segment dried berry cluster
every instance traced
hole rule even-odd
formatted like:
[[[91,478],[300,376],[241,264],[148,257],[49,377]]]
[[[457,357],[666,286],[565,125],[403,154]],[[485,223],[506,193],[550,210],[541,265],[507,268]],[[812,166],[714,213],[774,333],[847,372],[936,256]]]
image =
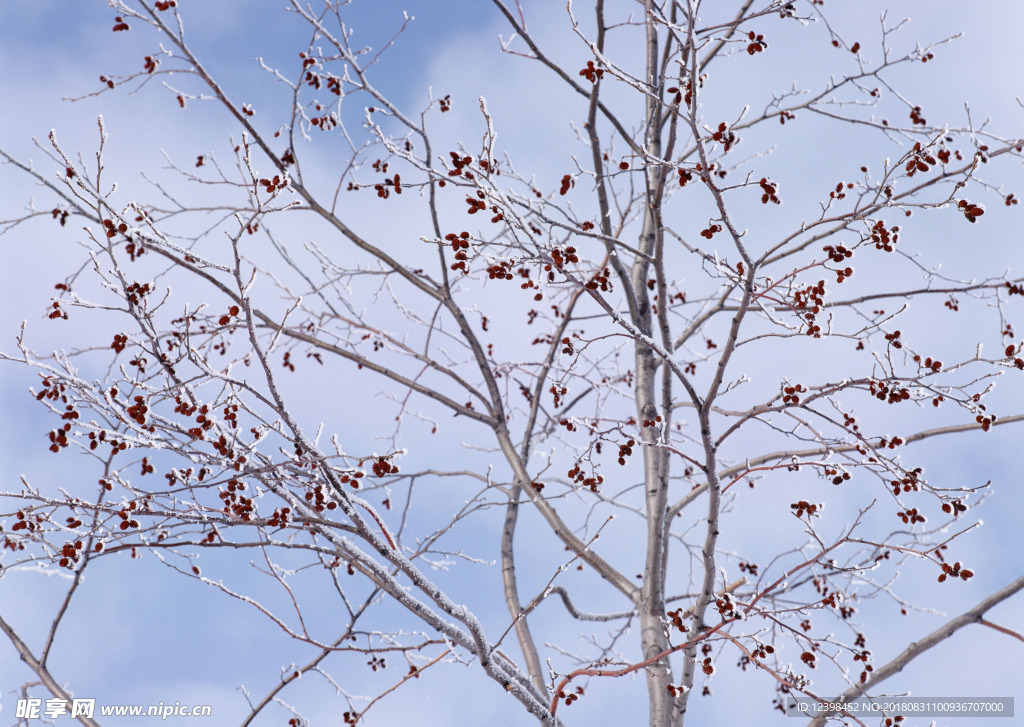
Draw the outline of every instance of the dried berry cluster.
[[[921,522],[921,523],[926,522],[926,517],[919,512],[917,508],[909,508],[905,511],[896,512],[896,514],[903,522],[903,523],[912,525]]]
[[[901,330],[897,330],[884,336],[885,339],[893,348],[900,349],[904,346],[900,340]]]
[[[844,245],[840,244],[838,246],[826,245],[822,248],[827,254],[830,260],[835,263],[843,263],[845,260],[853,257],[853,251],[847,248]]]
[[[388,457],[376,457],[371,469],[375,476],[380,477],[384,477],[390,474],[397,474],[399,471],[399,467],[391,462]]]
[[[285,188],[288,184],[287,178],[282,179],[281,175],[274,175],[273,179],[263,178],[259,179],[259,185],[263,186],[265,190],[268,194],[272,194],[281,189]]]
[[[515,259],[510,260],[501,260],[489,266],[486,271],[489,279],[508,280],[514,280],[512,269],[515,264]]]
[[[916,468],[910,471],[905,471],[904,476],[899,480],[892,480],[890,483],[893,488],[893,494],[898,496],[902,492],[908,493],[912,491],[920,491],[920,476],[923,471],[921,468]]]
[[[968,507],[962,503],[960,499],[955,499],[950,502],[943,503],[941,507],[942,511],[948,514],[951,514],[955,517],[959,517],[960,514],[967,511]]]
[[[827,478],[831,478],[831,483],[834,485],[839,485],[851,479],[849,472],[830,467],[826,467],[823,471],[823,475]]]
[[[626,458],[632,455],[633,451],[632,449],[636,442],[631,437],[625,444],[619,445],[618,458],[617,460],[620,465],[626,465]]]
[[[753,31],[748,31],[747,38],[749,42],[747,46],[747,53],[750,55],[754,55],[757,53],[762,52],[767,49],[767,44],[764,38],[763,34],[757,34]]]
[[[890,383],[882,381],[872,380],[869,383],[869,389],[871,394],[881,401],[886,401],[890,404],[896,404],[910,399],[911,395],[908,389],[894,384],[890,387]]]
[[[397,172],[392,178],[386,178],[382,183],[378,183],[374,185],[378,197],[385,199],[390,197],[391,188],[398,194],[402,193],[400,176]]]
[[[972,570],[962,568],[960,561],[953,564],[943,563],[941,567],[942,572],[938,577],[938,582],[943,582],[947,580],[947,577],[957,578],[958,577],[965,581],[970,579],[974,574]]]
[[[111,219],[104,219],[103,223],[105,230],[106,238],[113,238],[119,233],[123,233],[127,231],[127,224],[121,223],[116,225]]]
[[[914,355],[913,360],[918,363],[923,365],[924,369],[928,369],[933,373],[938,373],[942,368],[942,362],[938,360],[934,360],[930,357],[926,357],[922,363],[920,355]]]
[[[767,204],[771,202],[775,204],[781,204],[781,200],[777,195],[778,187],[777,183],[770,181],[767,177],[763,177],[759,180],[759,184],[762,190],[761,200],[762,204]]]
[[[870,236],[872,241],[875,245],[876,249],[892,252],[898,240],[899,227],[895,226],[889,229],[886,229],[884,221],[879,220],[872,225]]]
[[[679,609],[668,611],[666,615],[677,630],[683,633],[686,633],[687,629],[683,621],[684,608],[679,608]]]
[[[326,495],[323,484],[319,483],[312,488],[304,493],[304,499],[313,505],[314,509],[320,514],[325,510],[333,510],[337,508],[337,503]]]
[[[556,694],[556,697],[561,700],[564,700],[564,704],[568,706],[579,699],[582,694],[584,694],[584,690],[582,686],[577,686],[574,692],[567,693],[563,690],[559,690]]]
[[[965,217],[969,222],[973,223],[977,221],[977,218],[983,215],[985,211],[983,207],[972,203],[967,200],[960,200],[956,206],[962,211]]]
[[[240,308],[236,304],[229,307],[228,314],[221,316],[218,321],[220,326],[225,326],[229,324],[233,318],[236,318],[240,312]]]
[[[728,153],[733,145],[737,142],[737,137],[733,132],[728,130],[726,122],[720,122],[717,129],[712,135],[713,140],[723,145],[723,153]]]
[[[79,560],[84,543],[80,540],[78,540],[73,543],[69,542],[65,544],[61,550],[61,557],[59,561],[59,566],[73,571]]]
[[[464,273],[469,271],[467,266],[468,256],[466,252],[469,248],[469,233],[465,231],[458,235],[451,233],[445,235],[445,239],[449,242],[452,248],[455,252],[455,258],[456,262],[449,267],[452,271],[461,269]]]
[[[138,305],[148,294],[152,292],[152,288],[150,283],[145,283],[133,282],[126,287],[125,292],[126,299],[133,305]]]
[[[578,461],[575,466],[568,471],[567,475],[574,484],[580,484],[597,494],[599,485],[603,483],[603,476],[595,473],[589,476],[585,474]]]
[[[908,177],[912,177],[918,172],[928,172],[931,166],[936,165],[937,161],[928,151],[923,148],[920,142],[916,142],[910,154],[910,157],[905,166],[905,170]]]
[[[452,169],[448,171],[448,176],[453,177],[462,176],[469,180],[473,179],[473,175],[469,168],[473,161],[473,157],[469,156],[465,156],[455,151],[449,152],[452,165]]]
[[[729,592],[724,594],[716,599],[715,606],[719,614],[725,619],[735,619],[742,618]]]
[[[803,289],[795,291],[793,295],[794,307],[802,312],[807,325],[805,334],[817,338],[821,338],[821,327],[816,322],[816,317],[821,311],[826,293],[825,280],[819,280],[816,284],[810,285]]]
[[[797,517],[802,517],[806,511],[806,513],[811,516],[815,515],[823,506],[822,504],[812,504],[805,500],[799,500],[799,501],[790,505],[791,509],[794,510]]]
[[[291,511],[291,507],[282,507],[274,510],[267,524],[272,527],[284,527],[288,522]]]
[[[579,75],[584,77],[592,83],[595,83],[602,78],[605,72],[604,69],[598,68],[595,65],[593,61],[588,61],[585,67],[579,71]]]
[[[235,479],[230,479],[226,489],[219,492],[219,497],[224,502],[223,513],[232,514],[246,522],[251,520],[256,510],[253,500],[239,493],[246,489],[245,483]]]
[[[807,391],[801,384],[795,384],[797,385],[783,387],[783,404],[789,404],[796,405],[800,403],[800,393]]]
[[[603,292],[608,292],[612,290],[611,271],[606,267],[599,272],[595,273],[593,277],[586,283],[584,287],[590,290],[600,290]]]
[[[341,80],[331,74],[326,74],[326,85],[328,90],[336,96],[342,96]],[[308,69],[304,78],[305,83],[309,86],[316,89],[320,89],[322,83],[320,75]],[[317,61],[311,57],[307,57],[305,53],[299,53],[300,57],[304,58],[303,65],[304,69],[317,64]]]
[[[701,231],[699,234],[707,239],[712,239],[715,234],[723,229],[721,225],[717,224],[710,224],[709,227]]]
[[[338,125],[339,119],[334,111],[319,117],[314,117],[310,119],[311,125],[316,127],[323,131],[329,131]],[[314,107],[317,111],[321,111],[323,107],[318,104]],[[350,185],[349,190],[354,189]]]

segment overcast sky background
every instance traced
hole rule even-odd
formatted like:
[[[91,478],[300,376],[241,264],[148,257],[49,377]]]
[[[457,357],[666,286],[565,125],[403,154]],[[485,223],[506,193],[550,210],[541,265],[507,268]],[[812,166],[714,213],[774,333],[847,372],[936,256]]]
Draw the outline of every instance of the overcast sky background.
[[[142,562],[113,557],[91,565],[89,580],[76,599],[50,666],[75,694],[107,704],[160,702],[214,705],[213,724],[234,724],[247,712],[239,684],[259,699],[290,663],[305,663],[310,652],[289,642],[246,607],[188,579],[172,576],[147,556]],[[107,179],[148,196],[138,170],[160,177],[166,162],[161,149],[186,165],[198,154],[229,151],[228,136],[239,131],[216,105],[191,102],[185,113],[155,81],[131,96],[123,90],[69,103],[99,87],[98,76],[135,71],[154,47],[154,38],[138,24],[129,33],[111,33],[115,13],[98,0],[4,0],[0,7],[0,147],[50,173],[57,168],[31,143],[55,129],[65,150],[91,159],[97,144],[96,115],[103,113],[109,135]],[[498,34],[509,35],[489,2],[357,2],[349,6],[358,40],[378,48],[392,36],[405,10],[417,18],[377,67],[376,81],[404,108],[419,109],[430,86],[437,97],[451,92],[457,106],[441,135],[476,145],[480,136],[476,98],[486,95],[503,144],[515,151],[517,166],[557,180],[568,152],[552,161],[551,148],[581,154],[568,123],[554,128],[543,122],[562,92],[556,80],[530,64],[498,53]],[[928,119],[963,123],[963,102],[970,101],[975,123],[992,116],[996,131],[1024,138],[1024,114],[1015,98],[1024,95],[1024,67],[1018,49],[1024,6],[1014,0],[964,5],[955,2],[825,3],[846,38],[876,41],[879,10],[913,18],[902,47],[963,32],[963,40],[943,48],[934,62],[913,70],[926,85],[918,91]],[[906,633],[883,606],[860,605],[883,637],[875,646],[875,664],[1021,574],[1020,518],[1024,509],[1019,460],[1021,430],[1008,428],[919,445],[914,458],[956,483],[994,481],[997,490],[980,514],[987,526],[958,547],[979,575],[969,583],[938,589],[931,568],[909,574],[899,587],[946,612],[917,619]],[[308,36],[305,27],[267,0],[181,1],[193,49],[234,98],[266,109],[288,97],[254,59],[291,69]],[[48,215],[1,236],[0,350],[12,351],[20,322],[27,319],[30,346],[44,353],[88,332],[58,329],[44,318],[53,283],[83,258],[73,230],[60,232]],[[1022,696],[1020,673],[1024,645],[974,626],[906,669],[891,689],[910,687],[919,696]],[[533,721],[470,665],[458,679],[449,668],[428,673],[370,712],[368,724],[444,725],[482,721],[525,726]],[[6,363],[0,367],[0,491],[18,490],[21,473],[34,483],[74,483],[80,474],[72,451],[54,457],[47,450],[51,420],[25,391],[37,381],[31,373]],[[911,221],[921,248],[965,277],[1024,270],[1020,209],[1005,210],[993,196],[983,223],[952,225],[953,215]],[[66,582],[62,577],[6,572],[0,580],[0,609],[37,650]],[[693,700],[696,714],[720,724],[785,723],[765,713],[772,687],[764,675],[736,674],[728,662],[720,678],[750,682],[750,701]],[[774,160],[789,205],[814,198],[798,182],[820,172],[821,137],[780,149]],[[562,2],[523,2],[530,28],[574,69],[587,59],[585,49],[554,30],[565,25]],[[813,71],[817,60],[794,55],[770,35],[770,64],[736,81],[736,95],[789,87],[779,74]],[[336,724],[342,703],[313,674],[283,693],[314,724]],[[7,641],[0,643],[0,724],[14,723],[15,689],[33,677]],[[53,205],[16,170],[0,167],[0,219],[11,219],[34,195],[43,211]],[[595,724],[637,720],[637,705],[583,699],[565,717]],[[335,674],[353,694],[373,694],[399,677],[399,669],[377,675],[365,670]],[[1019,598],[990,612],[993,621],[1024,630],[1024,609]],[[1004,163],[989,175],[1024,197],[1021,168]],[[1020,384],[1007,386],[998,414],[1024,411]],[[389,230],[415,238],[425,232],[416,220],[388,219]],[[833,154],[871,153],[852,137],[839,140]],[[500,602],[483,607],[493,629],[508,618]],[[496,568],[460,570],[458,578],[498,579]],[[935,331],[948,334],[966,322],[935,316]],[[737,549],[769,536],[753,528],[737,536]],[[325,157],[307,173],[329,179],[333,160]],[[280,709],[266,713],[258,724],[283,724],[288,718]],[[378,223],[370,213],[356,209],[353,216],[368,229]],[[240,580],[257,591],[266,583],[239,574]],[[595,692],[619,687],[591,682]],[[764,25],[781,34],[778,20]]]

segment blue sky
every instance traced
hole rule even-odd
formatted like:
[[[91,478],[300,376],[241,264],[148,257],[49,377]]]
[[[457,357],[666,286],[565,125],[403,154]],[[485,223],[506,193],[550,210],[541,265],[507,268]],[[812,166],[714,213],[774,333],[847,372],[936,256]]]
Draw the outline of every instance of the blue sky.
[[[110,558],[95,566],[68,616],[63,639],[51,659],[54,670],[77,694],[108,703],[174,702],[213,705],[216,724],[237,722],[246,711],[239,684],[259,698],[290,663],[304,663],[311,651],[288,640],[245,604],[172,574],[150,558]],[[5,0],[0,9],[0,89],[6,110],[0,123],[0,147],[47,170],[54,167],[32,143],[55,129],[64,149],[89,161],[97,145],[96,116],[102,112],[110,135],[107,171],[129,198],[153,193],[138,173],[169,181],[164,153],[184,163],[210,152],[229,160],[229,135],[239,132],[214,104],[191,101],[186,113],[154,81],[130,96],[124,89],[71,103],[99,88],[98,76],[136,71],[155,46],[140,26],[127,33],[111,33],[114,11],[98,1]],[[558,111],[572,117],[575,100],[565,103],[555,80],[534,66],[498,53],[498,33],[509,34],[489,4],[478,2],[386,2],[354,2],[349,10],[357,41],[378,48],[401,26],[403,10],[416,18],[376,70],[378,83],[405,108],[423,106],[430,86],[436,96],[452,93],[456,111],[437,132],[445,142],[478,145],[481,131],[477,97],[486,95],[504,147],[515,153],[518,167],[557,180],[572,154],[583,154],[568,123],[546,123]],[[963,31],[963,39],[947,47],[921,72],[919,92],[931,117],[963,123],[967,99],[976,125],[991,116],[996,131],[1024,137],[1024,113],[1015,99],[1024,93],[1016,36],[1024,25],[1024,8],[1011,0],[965,9],[953,2],[894,3],[889,17],[911,15],[905,43],[932,40]],[[987,525],[961,546],[980,576],[960,589],[936,588],[931,569],[900,582],[923,603],[937,602],[950,616],[1019,575],[1019,468],[1016,456],[1020,432],[998,427],[993,433],[927,443],[914,451],[930,471],[954,483],[994,481],[998,486],[982,515]],[[194,50],[225,83],[232,98],[253,103],[261,123],[274,124],[272,109],[288,95],[255,61],[292,66],[309,33],[280,11],[281,2],[190,2],[181,3]],[[82,256],[73,231],[59,233],[49,218],[26,223],[2,236],[0,350],[12,350],[20,321],[27,320],[31,345],[41,353],[88,337],[88,332],[48,327],[44,314],[54,283]],[[431,672],[370,713],[370,724],[447,725],[457,720],[529,725],[532,721],[470,666]],[[1021,661],[1021,644],[977,627],[940,647],[940,657],[912,665],[903,676],[920,696],[1024,696],[1006,665]],[[71,452],[55,457],[46,450],[45,432],[53,425],[24,390],[36,380],[26,371],[5,363],[0,368],[0,456],[5,465],[0,490],[17,489],[19,474],[45,487],[76,482],[82,473]],[[985,224],[950,226],[950,215],[913,221],[920,250],[969,277],[1023,269],[1019,213],[989,200]],[[0,613],[38,645],[67,581],[37,573],[5,573],[0,583]],[[829,131],[812,125],[805,144],[784,145],[771,159],[774,177],[783,179],[787,204],[811,204],[819,180],[835,176],[820,164]],[[768,69],[737,77],[734,96],[768,98],[781,73],[813,84],[815,68],[773,38]],[[564,26],[563,4],[523,2],[531,30],[571,66],[586,55],[585,48],[556,29]],[[282,695],[316,724],[335,724],[341,702],[326,681],[310,673]],[[938,613],[915,621],[913,634],[894,622],[881,601],[861,605],[878,623],[877,663],[944,620]],[[591,684],[592,689],[624,697],[574,705],[573,717],[590,721],[637,720],[627,700],[637,685]],[[10,219],[35,195],[41,209],[48,209],[45,192],[33,190],[16,170],[0,167],[0,219]],[[12,722],[16,687],[31,677],[7,642],[0,643],[0,719]],[[829,4],[837,26],[873,39],[883,4]],[[204,555],[204,570],[224,573],[277,609],[289,606],[253,569],[234,573],[232,561]],[[397,216],[383,221],[369,208],[351,212],[363,228],[410,239],[424,233],[421,219]],[[463,564],[437,577],[468,598],[477,598],[474,579],[495,580],[494,566]],[[351,694],[372,694],[394,680],[399,669],[381,675],[364,670],[340,674]],[[874,149],[869,138],[854,133],[835,141],[830,152],[837,168]],[[749,704],[698,700],[695,707],[732,720],[750,719]],[[330,149],[310,159],[306,173],[327,185],[337,163]],[[730,536],[726,546],[748,551],[773,535],[749,526]],[[295,385],[291,393],[312,418],[340,420],[336,412],[318,412],[318,394]],[[1019,600],[994,609],[990,618],[1018,630],[1024,627]],[[500,601],[480,597],[478,607],[498,632],[507,616]],[[914,311],[933,323],[936,340],[955,338],[959,321]],[[483,542],[499,523],[498,513],[483,513],[470,531]],[[1011,383],[1001,404],[1007,412],[1024,410],[1021,386]],[[1023,178],[1019,167],[1003,163],[993,177],[1019,185]],[[573,627],[550,602],[550,634]],[[745,675],[724,677],[749,681],[752,698],[766,698],[765,682]],[[446,423],[449,441],[472,438],[472,427]],[[523,544],[527,555],[546,558],[541,539]],[[333,614],[313,608],[311,617],[328,629]],[[549,572],[525,575],[531,587],[542,587]],[[737,99],[725,94],[710,102],[734,109]],[[594,593],[595,604],[615,608],[607,593]],[[258,724],[284,723],[280,708]],[[752,231],[770,238],[771,222]],[[480,547],[480,556],[496,557],[497,550]],[[378,400],[367,390],[365,407]]]

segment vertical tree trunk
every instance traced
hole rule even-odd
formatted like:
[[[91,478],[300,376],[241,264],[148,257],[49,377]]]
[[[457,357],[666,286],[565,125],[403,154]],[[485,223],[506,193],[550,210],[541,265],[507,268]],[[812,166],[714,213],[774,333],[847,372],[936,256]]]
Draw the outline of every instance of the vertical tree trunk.
[[[668,468],[656,446],[659,429],[653,426],[642,426],[646,523],[646,556],[640,600],[638,606],[641,629],[641,645],[644,658],[649,659],[668,650],[669,644],[665,623],[665,579],[667,554],[664,525],[667,497],[666,491]],[[639,244],[643,255],[638,256],[632,270],[632,286],[637,299],[635,325],[647,338],[654,334],[654,313],[648,293],[648,280],[652,272],[649,260],[654,254],[658,235],[660,177],[665,171],[653,165],[647,165],[647,204]],[[658,32],[651,15],[651,0],[646,0],[647,82],[650,93],[646,101],[645,151],[654,158],[660,157],[662,150],[661,108],[657,100],[661,83],[658,61]],[[639,422],[656,420],[658,412],[656,397],[657,366],[653,351],[643,340],[635,341],[636,389],[636,411]],[[672,712],[673,700],[668,690],[671,679],[671,664],[666,656],[646,668],[646,676],[650,705],[649,724],[653,727],[669,727]]]

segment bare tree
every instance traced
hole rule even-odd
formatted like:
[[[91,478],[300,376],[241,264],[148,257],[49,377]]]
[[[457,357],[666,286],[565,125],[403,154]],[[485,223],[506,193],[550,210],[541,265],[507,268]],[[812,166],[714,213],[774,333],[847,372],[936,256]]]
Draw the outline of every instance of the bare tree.
[[[409,16],[365,48],[348,25],[348,2],[288,3],[286,23],[300,24],[309,40],[279,63],[260,62],[283,105],[238,98],[230,79],[216,79],[191,46],[186,11],[173,1],[112,0],[114,36],[145,34],[154,47],[136,72],[102,75],[96,95],[132,92],[184,114],[204,105],[221,109],[224,133],[149,185],[108,178],[103,159],[110,141],[100,118],[95,158],[74,154],[51,132],[42,167],[1,151],[11,170],[36,183],[46,201],[3,222],[9,236],[40,218],[77,236],[84,254],[60,279],[45,318],[76,343],[49,357],[34,352],[29,329],[1,358],[39,372],[34,397],[53,414],[46,444],[59,457],[80,457],[82,477],[61,483],[27,481],[3,492],[4,573],[33,568],[70,577],[44,641],[34,643],[6,619],[0,626],[49,694],[67,696],[50,656],[86,572],[106,558],[146,557],[259,610],[267,625],[317,653],[265,694],[252,696],[244,725],[283,704],[303,723],[287,692],[303,672],[333,673],[344,723],[372,722],[374,706],[426,672],[470,664],[542,724],[571,723],[573,703],[632,693],[616,676],[643,676],[650,725],[681,725],[727,663],[754,671],[775,686],[766,714],[795,696],[819,703],[881,693],[881,683],[966,626],[980,623],[1021,639],[1021,634],[984,616],[1024,587],[1023,574],[924,639],[896,575],[918,571],[956,590],[975,574],[956,554],[989,483],[953,483],[924,471],[914,443],[1017,423],[1024,415],[992,404],[995,377],[1019,378],[1024,353],[1009,321],[1024,285],[1000,264],[983,280],[942,269],[915,226],[931,215],[950,227],[986,223],[984,201],[1017,204],[990,175],[1010,175],[1023,141],[971,122],[935,121],[912,82],[948,41],[924,45],[888,16],[860,43],[827,18],[822,1],[656,2],[568,4],[559,44],[529,22],[533,7],[494,0],[509,75],[541,67],[558,87],[548,116],[535,119],[523,155],[546,160],[537,172],[520,167],[492,98],[461,98],[430,89],[412,102],[380,63],[401,50]],[[874,597],[906,620],[907,647],[887,663],[872,663],[872,624],[859,621],[858,605]],[[781,76],[753,91],[743,83],[774,55],[828,70],[806,86]],[[240,571],[258,571],[287,596],[287,612],[254,595]],[[356,667],[381,673],[377,698],[354,698],[344,676]],[[795,170],[778,156],[809,147],[818,162]],[[211,553],[234,554],[209,572],[197,559]],[[571,123],[576,146],[550,143]],[[790,182],[803,199],[781,205]],[[455,117],[472,136],[451,138]],[[141,128],[134,144],[159,143]],[[329,626],[306,617],[328,610]]]

